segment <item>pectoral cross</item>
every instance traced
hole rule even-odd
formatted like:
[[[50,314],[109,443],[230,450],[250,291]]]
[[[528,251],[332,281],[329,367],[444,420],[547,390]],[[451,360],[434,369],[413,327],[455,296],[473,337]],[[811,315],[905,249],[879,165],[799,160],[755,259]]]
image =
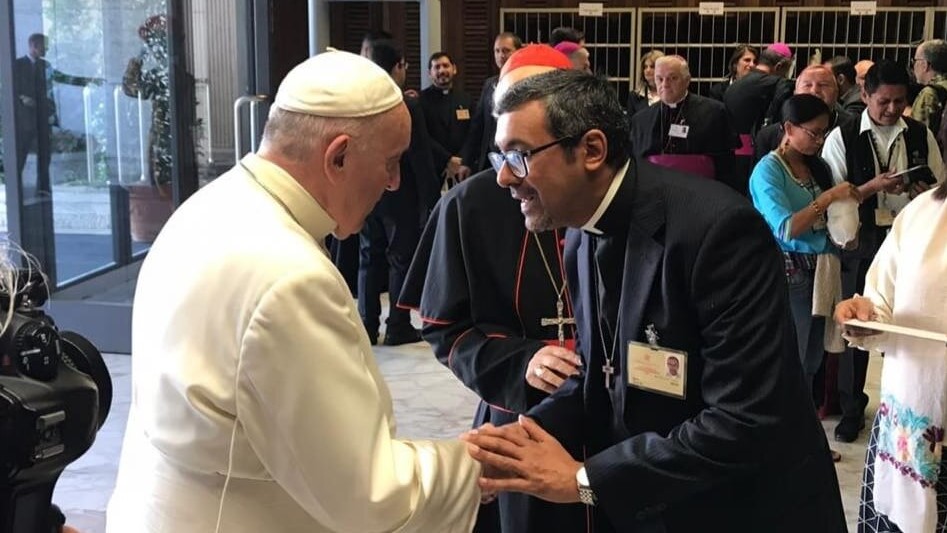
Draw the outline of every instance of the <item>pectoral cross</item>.
[[[605,388],[611,391],[612,387],[612,376],[615,372],[615,367],[612,365],[610,360],[607,360],[602,367],[603,372],[605,375]]]
[[[541,318],[541,326],[557,326],[558,330],[558,342],[560,347],[565,346],[565,334],[564,330],[566,325],[573,325],[576,323],[574,318],[564,318],[564,304],[561,298],[559,298],[556,303],[557,313],[557,318]]]

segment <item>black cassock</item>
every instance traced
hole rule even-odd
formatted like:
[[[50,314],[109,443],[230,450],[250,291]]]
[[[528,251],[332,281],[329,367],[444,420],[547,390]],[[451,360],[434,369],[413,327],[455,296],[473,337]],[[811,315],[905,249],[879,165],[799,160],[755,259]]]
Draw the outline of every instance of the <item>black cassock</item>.
[[[658,103],[639,112],[632,118],[631,125],[632,147],[636,157],[641,158],[659,154],[700,154],[710,156],[713,160],[716,179],[732,185],[734,158],[733,149],[739,146],[739,141],[730,126],[725,107],[719,102],[689,92],[681,103],[672,108],[666,104]],[[671,125],[687,126],[686,138],[670,135]]]
[[[461,157],[461,152],[469,130],[473,114],[470,97],[465,93],[457,89],[451,89],[446,92],[432,85],[421,92],[420,97],[420,103],[423,110],[434,156],[435,169],[440,173],[447,165],[450,157],[455,156]]]
[[[526,384],[525,373],[530,358],[544,345],[557,343],[558,327],[541,325],[541,319],[557,318],[557,295],[533,233],[526,231],[518,202],[496,184],[496,173],[490,170],[474,175],[449,191],[438,203],[426,227],[402,291],[399,306],[418,309],[424,323],[422,333],[441,362],[482,399],[473,422],[475,427],[489,421],[498,426],[516,421],[517,415],[537,404],[548,395]],[[587,532],[586,506],[553,504],[518,493],[504,493],[498,498],[503,532]],[[563,230],[537,233],[556,286],[560,288],[564,277],[562,242]],[[496,531],[484,508],[475,531]],[[568,347],[573,348],[574,326],[564,327]],[[564,316],[572,317],[571,298],[564,294]],[[581,461],[581,450],[568,450]]]
[[[744,77],[732,83],[724,93],[724,102],[731,120],[731,127],[740,137],[744,145],[742,151],[738,151],[736,162],[736,189],[748,197],[748,181],[754,165],[753,139],[761,128],[769,124],[779,122],[781,118],[781,106],[792,94],[794,90],[793,83],[787,79],[754,69]]]

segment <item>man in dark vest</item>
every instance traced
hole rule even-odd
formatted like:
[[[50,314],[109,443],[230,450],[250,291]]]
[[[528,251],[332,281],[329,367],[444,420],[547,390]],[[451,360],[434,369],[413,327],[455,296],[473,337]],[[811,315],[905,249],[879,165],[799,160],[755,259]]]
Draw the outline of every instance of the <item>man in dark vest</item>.
[[[910,80],[904,68],[884,59],[875,64],[867,71],[862,96],[867,106],[857,121],[841,126],[830,133],[822,149],[822,156],[831,167],[836,184],[846,180],[858,186],[862,202],[859,208],[860,225],[857,249],[842,254],[843,299],[863,291],[866,273],[897,213],[915,196],[944,178],[944,164],[935,138],[924,124],[902,115],[908,103],[908,87]],[[850,348],[840,359],[839,390],[843,417],[835,429],[835,439],[841,442],[853,442],[865,425],[864,411],[869,399],[864,391],[868,362],[868,352]],[[894,173],[921,165],[920,170],[901,177],[892,177]]]

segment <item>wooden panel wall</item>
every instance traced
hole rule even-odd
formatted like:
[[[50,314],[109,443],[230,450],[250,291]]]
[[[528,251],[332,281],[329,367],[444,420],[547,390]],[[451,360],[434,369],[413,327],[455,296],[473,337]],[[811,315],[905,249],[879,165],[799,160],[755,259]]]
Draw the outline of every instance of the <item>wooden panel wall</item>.
[[[330,46],[355,53],[359,53],[363,36],[370,31],[385,30],[392,34],[393,38],[403,47],[405,56],[410,65],[407,74],[406,84],[408,88],[419,88],[421,76],[426,75],[426,58],[420,58],[420,8],[418,2],[380,2],[358,1],[354,2],[330,2]]]
[[[727,7],[846,7],[850,5],[850,0],[743,0],[737,1],[732,0],[724,2]],[[601,0],[608,8],[631,7],[698,7],[700,0]],[[500,0],[500,7],[505,8],[576,8],[578,0]],[[877,0],[877,6],[882,7],[929,7],[944,6],[945,2],[937,0]],[[460,0],[460,4],[469,3],[464,0]]]
[[[457,61],[460,73],[459,83],[473,98],[477,98],[484,79],[497,72],[492,55],[492,42],[499,29],[499,8],[576,8],[578,0],[441,0],[442,47]],[[388,29],[401,43],[407,43],[406,50],[417,58],[415,50],[419,50],[419,29],[411,24],[403,25],[399,22],[405,20],[418,21],[414,10],[409,17],[408,10],[417,7],[417,2],[332,2],[331,7],[331,39],[334,46],[358,52],[363,34],[370,29]],[[847,0],[731,0],[725,4],[734,7],[837,7],[850,5]],[[604,0],[606,7],[697,7],[700,0]],[[878,6],[917,7],[947,6],[947,0],[878,0]],[[408,75],[408,86],[418,88],[422,76],[427,76],[427,57],[417,60],[409,59],[412,65]]]

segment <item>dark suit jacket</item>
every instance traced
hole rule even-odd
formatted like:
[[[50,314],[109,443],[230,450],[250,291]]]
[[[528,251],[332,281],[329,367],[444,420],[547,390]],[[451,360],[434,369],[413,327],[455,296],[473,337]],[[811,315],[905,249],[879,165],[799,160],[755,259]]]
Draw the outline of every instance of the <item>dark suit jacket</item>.
[[[749,134],[753,135],[766,124],[780,122],[782,104],[794,93],[794,84],[790,80],[756,70],[752,70],[744,77],[733,82],[724,94],[724,102],[731,117],[731,125],[738,134]]]
[[[16,129],[18,135],[40,131],[48,135],[51,125],[55,121],[56,113],[54,102],[50,101],[48,97],[45,75],[48,63],[42,58],[38,59],[35,71],[32,61],[26,56],[15,59],[14,66],[14,78]],[[31,98],[36,102],[33,106],[25,106],[20,99],[21,95]]]
[[[859,118],[860,118],[861,113],[866,108],[866,104],[861,99],[861,89],[856,85],[845,94],[840,96],[839,103],[847,112]]]
[[[585,361],[585,378],[574,378],[529,413],[551,433],[571,446],[580,441],[586,445],[585,467],[597,499],[595,532],[793,531],[838,532],[846,529],[836,475],[822,428],[815,415],[800,365],[790,313],[782,257],[763,219],[747,201],[715,181],[697,179],[644,163],[632,164],[615,199],[596,227],[627,232],[620,293],[618,353],[614,362],[619,371],[611,394],[604,386],[602,342],[598,333],[591,235],[573,230],[567,242],[567,270],[578,326],[578,349]],[[678,399],[626,386],[627,341],[645,342],[644,329],[653,324],[660,336],[660,346],[687,352],[686,399]]]
[[[409,148],[402,156],[400,162],[401,183],[397,191],[386,191],[376,208],[376,213],[388,213],[417,214],[420,226],[426,221],[427,214],[433,207],[439,197],[440,185],[439,175],[435,169],[429,138],[422,109],[416,99],[404,98],[411,117],[412,128]]]
[[[496,120],[493,114],[493,96],[499,76],[492,76],[485,81],[481,91],[481,95],[467,134],[467,138],[461,153],[463,164],[471,168],[474,174],[489,167],[487,153],[495,148]]]

